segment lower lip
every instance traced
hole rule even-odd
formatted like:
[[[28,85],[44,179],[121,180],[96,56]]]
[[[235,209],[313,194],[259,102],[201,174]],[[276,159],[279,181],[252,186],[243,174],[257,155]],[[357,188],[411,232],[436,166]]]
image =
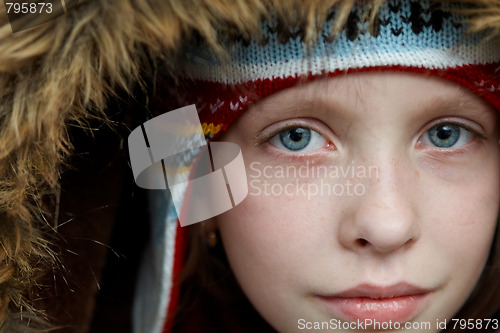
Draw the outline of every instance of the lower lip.
[[[340,312],[342,318],[352,321],[364,321],[371,320],[374,322],[404,322],[408,321],[416,315],[425,305],[430,293],[425,294],[401,296],[392,298],[386,298],[378,299],[362,297],[319,297],[324,303],[338,315]]]

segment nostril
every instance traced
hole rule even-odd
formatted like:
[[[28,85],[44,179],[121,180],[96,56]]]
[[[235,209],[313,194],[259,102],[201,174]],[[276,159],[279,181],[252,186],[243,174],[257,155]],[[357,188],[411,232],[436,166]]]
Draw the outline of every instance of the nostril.
[[[362,238],[356,240],[357,244],[361,247],[365,247],[368,243],[368,241]]]
[[[404,245],[406,247],[408,247],[414,243],[414,238],[409,238],[411,239],[408,239]]]

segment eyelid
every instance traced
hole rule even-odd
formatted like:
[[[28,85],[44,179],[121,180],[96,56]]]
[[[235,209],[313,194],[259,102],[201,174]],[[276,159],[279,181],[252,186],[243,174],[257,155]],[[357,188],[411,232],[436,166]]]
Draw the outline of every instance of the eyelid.
[[[286,130],[293,129],[291,128],[301,127],[316,131],[325,138],[325,140],[329,142],[333,142],[332,138],[333,136],[332,130],[329,127],[319,120],[312,118],[293,118],[295,119],[284,120],[274,123],[268,126],[256,136],[257,141],[257,145],[261,145],[267,142],[276,135]]]

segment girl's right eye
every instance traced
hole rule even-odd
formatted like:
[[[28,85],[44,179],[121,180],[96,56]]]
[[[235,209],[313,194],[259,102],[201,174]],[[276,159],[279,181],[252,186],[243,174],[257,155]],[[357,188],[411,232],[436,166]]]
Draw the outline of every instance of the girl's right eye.
[[[308,128],[302,127],[293,127],[282,131],[272,137],[269,141],[271,144],[280,149],[295,152],[307,152],[312,151],[323,148],[327,145],[327,141],[322,135],[315,131]]]

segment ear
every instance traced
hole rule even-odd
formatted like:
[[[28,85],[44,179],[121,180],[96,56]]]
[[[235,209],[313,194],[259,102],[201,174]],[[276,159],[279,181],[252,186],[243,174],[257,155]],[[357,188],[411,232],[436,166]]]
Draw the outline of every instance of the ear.
[[[208,246],[211,248],[215,247],[217,243],[217,237],[216,232],[218,228],[217,220],[215,218],[211,218],[202,222],[202,229],[201,227],[202,236],[205,240]]]
[[[202,222],[201,221],[203,237],[206,239],[208,238],[209,234],[213,233],[219,229],[219,227],[217,223],[217,219],[214,217],[213,217],[209,219]]]

